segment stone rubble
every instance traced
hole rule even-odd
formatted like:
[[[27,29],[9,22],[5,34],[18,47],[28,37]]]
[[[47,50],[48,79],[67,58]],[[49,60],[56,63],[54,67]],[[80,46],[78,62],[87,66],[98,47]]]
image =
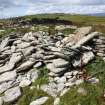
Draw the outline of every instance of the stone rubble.
[[[34,101],[29,104],[31,105],[43,105],[48,99],[48,97],[42,97],[38,99],[37,99]]]
[[[105,37],[101,34],[103,33],[96,32],[92,32],[92,28],[93,27],[90,26],[86,27],[79,27],[81,28],[73,27],[77,30],[74,33],[69,35],[65,37],[62,37],[62,34],[57,35],[52,37],[53,36],[49,36],[47,32],[40,31],[36,32],[31,32],[27,33],[23,36],[19,35],[15,37],[8,37],[8,36],[1,41],[0,46],[0,94],[4,93],[4,94],[3,98],[4,102],[13,102],[19,98],[22,94],[20,87],[24,87],[28,86],[37,79],[40,73],[39,73],[38,69],[44,66],[49,70],[48,77],[49,75],[49,82],[50,83],[41,85],[39,88],[53,97],[63,96],[72,86],[78,85],[84,82],[84,79],[80,76],[84,73],[79,69],[90,62],[97,55],[103,58],[104,62],[105,60]],[[42,98],[32,102],[30,105],[41,105],[46,101],[48,100],[48,97],[42,97]],[[89,80],[89,82],[94,83],[98,83],[99,81],[100,80],[94,78]],[[54,105],[58,105],[60,99],[58,98],[56,99],[55,100]],[[2,105],[2,101],[0,97],[0,105]],[[93,44],[91,45],[89,44],[90,40]],[[55,27],[58,29],[59,31],[59,27]],[[66,26],[69,28],[71,27]]]

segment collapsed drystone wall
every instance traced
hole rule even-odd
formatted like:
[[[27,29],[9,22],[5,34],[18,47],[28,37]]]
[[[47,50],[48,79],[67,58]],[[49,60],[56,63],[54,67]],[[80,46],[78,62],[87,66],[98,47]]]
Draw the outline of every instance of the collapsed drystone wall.
[[[18,34],[19,35],[10,35],[2,39],[1,43],[0,44],[0,94],[4,94],[0,98],[1,105],[4,103],[9,102],[13,102],[17,100],[22,95],[21,88],[22,87],[28,86],[38,78],[39,70],[38,72],[37,68],[41,68],[44,64],[49,71],[48,75],[49,77],[49,83],[44,85],[40,86],[40,89],[47,93],[55,98],[55,97],[62,96],[73,86],[76,85],[83,83],[86,78],[83,77],[84,71],[81,70],[82,66],[84,66],[90,62],[96,55],[101,56],[105,61],[105,37],[99,32],[92,32],[92,27],[90,26],[88,27],[83,27],[77,28],[73,35],[72,33],[66,37],[64,37],[63,33],[59,35],[54,36],[50,36],[47,32],[40,31],[32,33],[32,32],[27,33],[23,36]],[[32,105],[38,105],[34,103],[40,103],[40,105],[48,99],[47,97],[43,97],[29,104]],[[93,81],[93,83],[98,82],[98,79],[92,78],[91,80],[91,78],[86,81]],[[55,103],[59,102],[59,98],[56,98]]]

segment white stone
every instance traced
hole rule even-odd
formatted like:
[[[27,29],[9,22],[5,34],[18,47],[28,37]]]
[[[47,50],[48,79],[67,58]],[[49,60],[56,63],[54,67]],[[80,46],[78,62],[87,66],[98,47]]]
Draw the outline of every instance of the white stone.
[[[65,89],[65,84],[64,83],[60,83],[58,84],[57,85],[57,92],[59,92],[63,91],[64,87]]]
[[[3,105],[3,99],[4,98],[0,97],[0,105]]]
[[[31,105],[41,105],[45,103],[48,99],[48,97],[43,97],[38,99],[37,99],[34,101],[29,104]]]
[[[17,76],[17,75],[16,71],[9,71],[11,72],[7,72],[0,75],[0,83],[8,81],[15,80]]]
[[[85,81],[82,79],[78,79],[77,81],[76,79],[75,85],[79,85],[83,83]]]
[[[27,79],[25,79],[21,81],[19,85],[21,87],[25,87],[30,85],[31,83],[31,81]]]
[[[52,105],[59,105],[60,103],[60,98],[55,98],[54,100],[54,104]]]
[[[4,102],[13,102],[18,99],[21,95],[21,92],[19,87],[16,87],[9,89],[4,93],[4,98],[3,96]]]
[[[66,81],[66,77],[64,76],[62,77],[61,77],[57,79],[57,83],[65,83]]]
[[[5,47],[6,47],[9,41],[9,37],[8,37],[3,40],[2,41],[0,45],[0,50],[1,52],[4,48]]]
[[[98,79],[94,77],[95,78],[91,78],[87,81],[93,84],[99,83],[99,79]]]
[[[23,37],[22,40],[27,41],[34,41],[35,40],[35,36],[34,38],[32,32],[28,32],[30,33],[26,33]]]
[[[37,68],[38,68],[42,66],[42,62],[38,62],[32,67]]]

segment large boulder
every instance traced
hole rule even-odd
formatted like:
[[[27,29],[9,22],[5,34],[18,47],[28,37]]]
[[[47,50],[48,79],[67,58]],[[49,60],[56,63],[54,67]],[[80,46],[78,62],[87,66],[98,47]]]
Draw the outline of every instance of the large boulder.
[[[9,89],[4,93],[4,98],[3,96],[4,102],[13,102],[18,99],[21,95],[21,91],[19,87],[16,87]]]
[[[37,99],[34,101],[29,104],[31,105],[43,105],[48,99],[48,97],[42,97],[38,99]]]

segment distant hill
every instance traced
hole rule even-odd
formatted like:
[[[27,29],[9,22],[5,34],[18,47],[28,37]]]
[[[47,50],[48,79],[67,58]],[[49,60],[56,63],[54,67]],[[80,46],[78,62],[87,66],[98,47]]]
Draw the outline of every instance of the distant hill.
[[[98,13],[94,14],[89,14],[87,15],[94,16],[105,16],[105,13]]]

